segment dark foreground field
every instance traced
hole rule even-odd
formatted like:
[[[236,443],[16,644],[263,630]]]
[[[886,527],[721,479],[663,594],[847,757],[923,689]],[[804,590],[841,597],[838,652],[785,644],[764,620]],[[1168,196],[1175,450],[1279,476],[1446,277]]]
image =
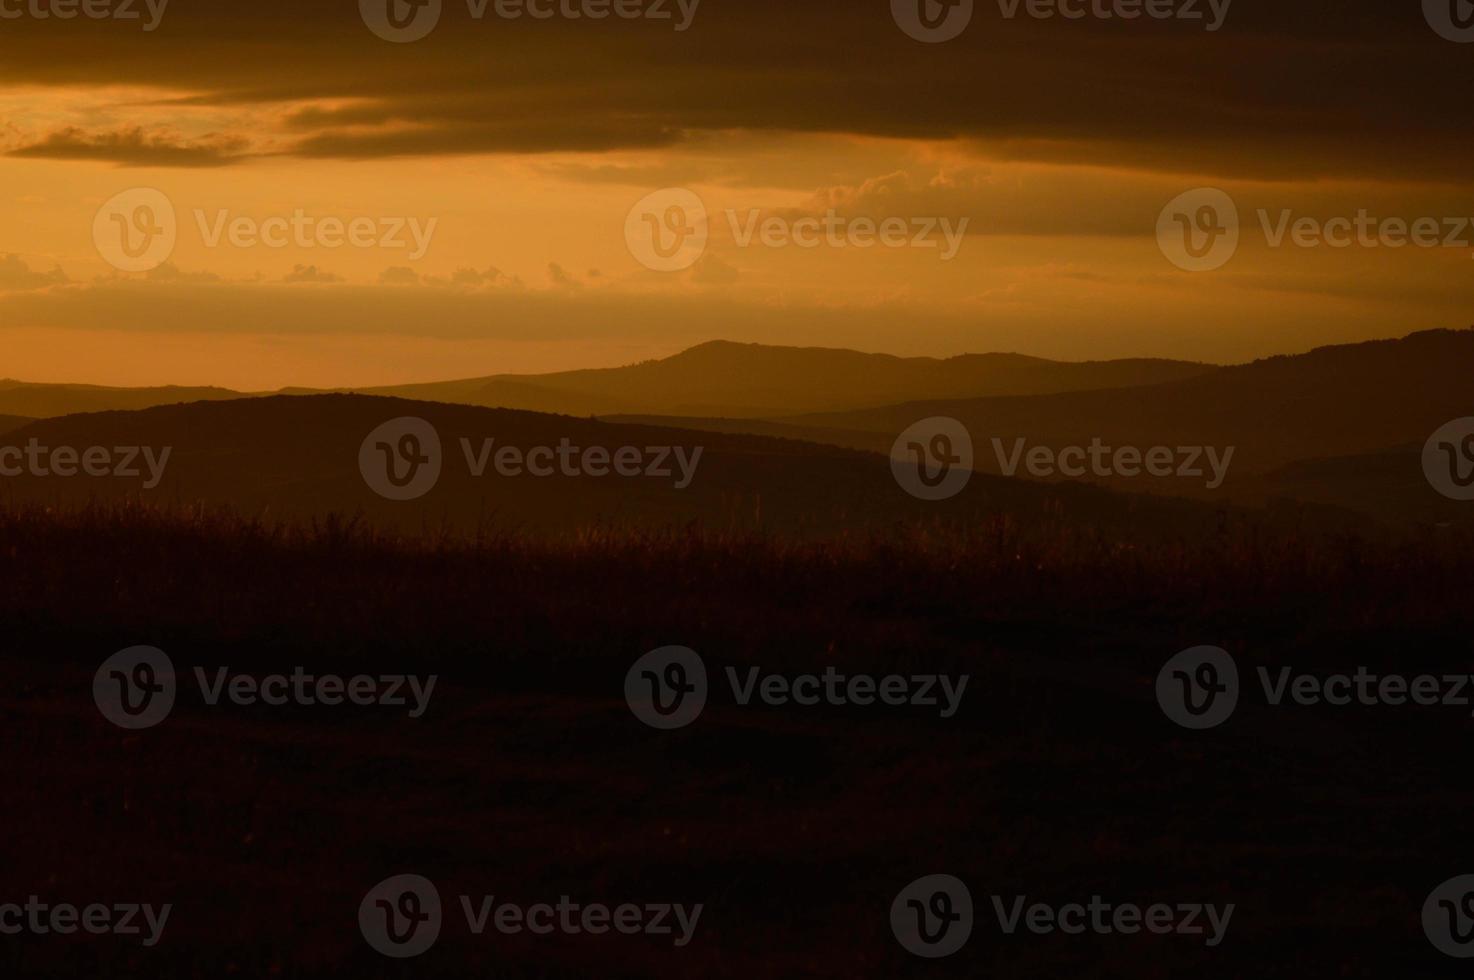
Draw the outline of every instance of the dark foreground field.
[[[120,510],[66,515],[0,514],[5,836],[0,899],[174,904],[158,946],[123,937],[0,936],[4,976],[375,977],[1440,976],[1454,966],[1423,937],[1420,909],[1433,886],[1474,868],[1464,815],[1474,803],[1464,752],[1473,725],[1468,707],[1272,708],[1251,691],[1223,727],[1191,733],[1166,719],[1153,696],[1158,668],[1181,649],[1209,643],[1231,651],[1246,679],[1256,665],[1442,673],[1474,670],[1474,540],[1431,531],[1398,541],[1337,538],[1229,522],[1209,541],[1148,543],[996,522],[960,534],[943,527],[897,529],[875,539],[789,545],[762,539],[591,531],[580,541],[393,542],[336,522],[312,532],[272,530],[219,517]],[[784,672],[967,673],[972,677],[955,718],[922,707],[739,707],[720,685],[694,725],[665,733],[640,724],[623,701],[624,674],[641,653],[671,643],[698,650],[715,678],[726,664]],[[104,720],[92,700],[92,676],[106,656],[139,643],[163,648],[178,668],[440,675],[423,718],[393,707],[209,707],[189,688],[162,725],[129,733]],[[468,934],[455,895],[521,902],[705,903],[693,941],[675,949],[669,937]],[[1227,938],[1213,949],[1199,936],[1003,935],[993,915],[991,895],[1053,902],[1235,903]],[[358,904],[376,882],[406,872],[434,880],[448,908],[439,943],[415,960],[384,959],[359,935]],[[890,902],[908,882],[935,872],[967,882],[978,914],[970,942],[947,960],[914,958],[890,934]]]

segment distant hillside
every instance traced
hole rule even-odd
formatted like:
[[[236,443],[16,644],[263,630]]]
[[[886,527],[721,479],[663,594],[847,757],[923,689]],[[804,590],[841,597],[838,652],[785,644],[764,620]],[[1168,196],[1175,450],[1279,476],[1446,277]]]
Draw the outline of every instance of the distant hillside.
[[[1007,455],[1022,437],[1025,447],[1089,446],[1093,437],[1110,446],[1194,446],[1235,447],[1228,477],[1220,491],[1208,491],[1201,480],[1144,477],[1088,479],[1118,488],[1259,502],[1269,495],[1351,504],[1382,501],[1369,511],[1469,520],[1469,507],[1439,498],[1422,479],[1417,450],[1439,425],[1474,413],[1474,330],[1416,332],[1403,339],[1324,347],[1300,355],[1275,357],[1181,381],[1131,389],[1072,392],[1042,396],[917,401],[861,411],[810,414],[754,424],[760,431],[886,453],[899,431],[927,416],[952,416],[967,425],[974,439],[978,469],[1000,472],[993,439],[1000,439]],[[1373,487],[1355,488],[1358,479],[1386,482],[1388,460],[1401,459],[1412,471],[1390,479],[1405,489],[1396,499]],[[743,429],[748,423],[726,419],[683,419],[683,426],[729,431]],[[1367,457],[1365,470],[1347,457]]]
[[[38,418],[108,410],[134,410],[163,405],[208,400],[219,400],[246,397],[244,393],[216,387],[186,387],[172,386],[137,388],[118,388],[102,386],[69,384],[38,384],[0,379],[0,414]]]
[[[141,490],[139,479],[22,476],[0,481],[0,493],[5,501],[62,504],[134,498],[156,503],[221,505],[271,518],[319,519],[330,513],[360,513],[376,524],[416,533],[427,528],[570,530],[599,523],[667,527],[696,522],[710,528],[760,528],[818,534],[855,533],[904,521],[977,520],[1000,513],[1045,526],[1063,521],[1094,526],[1140,527],[1152,533],[1203,529],[1217,519],[1213,510],[1190,502],[1120,495],[1085,486],[1050,487],[977,474],[961,495],[941,503],[919,502],[898,488],[886,459],[848,449],[746,435],[716,434],[511,411],[350,395],[326,395],[199,403],[38,421],[0,439],[14,445],[34,436],[42,446],[130,446],[173,447],[164,478],[155,490]],[[703,453],[689,487],[676,490],[672,477],[562,476],[471,476],[460,441],[464,436],[478,454],[489,437],[496,448],[570,445],[602,448],[678,446]],[[365,437],[383,422],[402,416],[417,416],[434,424],[444,449],[440,482],[421,499],[389,502],[368,489],[357,462]]]
[[[8,432],[21,427],[35,420],[34,419],[18,416],[0,415],[0,434]]]
[[[1291,499],[1352,510],[1390,521],[1415,521],[1421,523],[1469,523],[1474,516],[1468,503],[1455,502],[1431,492],[1422,470],[1422,447],[1420,443],[1374,453],[1300,461],[1262,475],[1249,476],[1237,490],[1240,498]]]
[[[842,350],[777,347],[716,341],[700,345],[668,358],[622,367],[533,375],[505,374],[462,380],[358,389],[286,388],[272,394],[356,393],[580,416],[635,414],[754,417],[875,407],[912,399],[1043,393],[1159,383],[1196,376],[1212,370],[1211,366],[1164,360],[1133,360],[1063,363],[1011,354],[964,355],[947,359],[907,358]],[[42,418],[96,411],[131,410],[196,401],[258,397],[265,394],[214,387],[114,388],[94,385],[38,384],[0,380],[0,414]]]
[[[1036,394],[1154,384],[1198,376],[1213,370],[1213,366],[1165,360],[1131,360],[1065,363],[1013,354],[969,354],[945,359],[909,358],[834,349],[781,347],[713,341],[667,358],[624,367],[528,376],[504,375],[459,381],[365,389],[364,393],[584,416],[631,414],[748,418],[873,407],[916,399]]]

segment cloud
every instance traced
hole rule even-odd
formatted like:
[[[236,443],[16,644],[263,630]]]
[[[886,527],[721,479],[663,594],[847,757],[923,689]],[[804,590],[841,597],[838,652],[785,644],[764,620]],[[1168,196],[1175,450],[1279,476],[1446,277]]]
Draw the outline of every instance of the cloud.
[[[659,295],[606,289],[427,288],[336,283],[310,288],[274,281],[201,282],[180,274],[164,279],[117,278],[0,293],[0,331],[100,331],[115,335],[204,337],[212,344],[245,337],[260,344],[315,339],[358,345],[398,338],[440,342],[662,345],[673,349],[716,338],[794,346],[836,346],[904,354],[1021,349],[1045,357],[1166,356],[1222,361],[1363,337],[1388,336],[1417,327],[1464,325],[1473,288],[1447,272],[1468,259],[1449,257],[1414,283],[1390,284],[1329,278],[1311,281],[1285,276],[1275,265],[1215,277],[1209,282],[1164,272],[1154,281],[1071,277],[1068,266],[1023,273],[1006,284],[1013,301],[985,306],[928,303],[925,294],[855,305],[796,300],[741,291],[684,290]],[[1121,298],[1144,296],[1151,302],[1119,303]]]
[[[7,254],[0,257],[0,290],[25,290],[36,289],[69,282],[68,278],[59,266],[46,273],[34,271],[17,255]]]
[[[476,287],[493,283],[503,278],[499,270],[493,267],[489,267],[483,271],[468,267],[456,269],[451,278],[451,283],[455,285]]]
[[[494,267],[478,270],[471,267],[462,267],[455,270],[451,276],[427,275],[421,276],[419,282],[422,286],[469,290],[518,288],[522,288],[524,284],[520,277],[506,275]]]
[[[179,167],[220,167],[245,159],[249,141],[243,137],[210,135],[191,141],[166,133],[148,134],[140,127],[107,132],[88,133],[76,127],[69,127],[52,133],[40,141],[8,151],[6,155],[21,158],[109,161],[125,166]]]
[[[550,262],[547,267],[549,279],[555,288],[567,289],[580,288],[583,284],[568,273],[562,265],[556,262]]]
[[[180,269],[172,262],[165,262],[146,273],[144,278],[150,282],[165,283],[218,283],[224,281],[221,276],[214,273],[203,271],[187,272]]]
[[[378,282],[382,285],[396,286],[411,285],[416,285],[420,283],[420,275],[409,267],[400,266],[387,268],[379,275]]]
[[[703,285],[729,285],[736,282],[739,277],[738,270],[713,253],[705,253],[692,268],[690,277],[693,282]]]
[[[341,276],[319,270],[316,265],[308,265],[296,264],[291,272],[282,278],[283,283],[336,283],[344,281]]]
[[[463,5],[446,3],[439,28],[421,42],[388,46],[364,27],[353,4],[302,4],[293,0],[198,0],[141,44],[138,35],[77,21],[8,20],[0,42],[4,78],[9,85],[123,85],[155,88],[160,124],[181,106],[218,108],[224,121],[262,107],[297,108],[289,118],[267,110],[247,138],[276,152],[333,159],[697,146],[706,134],[726,132],[825,133],[978,142],[1016,159],[1082,162],[1237,176],[1420,175],[1463,181],[1474,138],[1474,111],[1467,98],[1468,51],[1430,31],[1419,4],[1364,0],[1327,4],[1234,4],[1222,29],[1211,33],[1196,21],[1002,18],[995,4],[979,3],[970,29],[948,45],[918,45],[896,28],[884,3],[856,8],[851,0],[767,0],[701,5],[693,29],[679,34],[660,22],[599,25],[579,20],[471,19]],[[238,137],[189,141],[126,130],[88,134],[69,128],[19,150],[25,155],[183,166],[216,166],[246,157]],[[594,170],[589,179],[621,180],[630,175]]]

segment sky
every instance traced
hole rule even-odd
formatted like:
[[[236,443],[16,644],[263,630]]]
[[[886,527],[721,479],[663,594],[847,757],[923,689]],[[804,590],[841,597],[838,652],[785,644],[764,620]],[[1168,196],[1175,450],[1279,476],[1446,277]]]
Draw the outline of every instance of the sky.
[[[1473,322],[1474,222],[1467,85],[1474,72],[1474,7],[1464,0],[849,0],[256,0],[0,0],[0,377],[110,384],[216,384],[245,389],[380,384],[624,364],[718,339],[933,356],[1002,350],[1070,360],[1155,356],[1223,363]]]

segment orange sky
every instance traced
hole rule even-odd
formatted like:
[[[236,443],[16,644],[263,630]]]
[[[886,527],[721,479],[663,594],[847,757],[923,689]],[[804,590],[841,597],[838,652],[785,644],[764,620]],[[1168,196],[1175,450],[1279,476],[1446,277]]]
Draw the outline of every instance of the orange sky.
[[[121,384],[358,385],[626,363],[716,338],[940,355],[1001,349],[1069,359],[1147,355],[1225,361],[1468,322],[1474,230],[1454,224],[1474,212],[1468,192],[1465,99],[1403,98],[1466,77],[1474,47],[1445,41],[1416,10],[1349,2],[1335,24],[1318,24],[1305,13],[1230,9],[1219,31],[1181,23],[1010,19],[980,3],[963,35],[938,45],[909,38],[886,5],[701,2],[683,32],[658,21],[504,21],[448,2],[429,36],[403,44],[377,38],[351,4],[305,11],[276,0],[253,6],[176,1],[150,30],[116,21],[6,19],[0,41],[0,374],[27,380]],[[1157,229],[1168,201],[1203,186],[1226,191],[1242,224],[1231,260],[1213,270],[1185,271],[1166,254]],[[692,228],[699,206],[707,221],[672,259],[653,258],[651,229]],[[1341,248],[1316,238],[1316,230],[1359,215],[1385,223]],[[1438,245],[1400,244],[1397,222],[1436,221]]]

